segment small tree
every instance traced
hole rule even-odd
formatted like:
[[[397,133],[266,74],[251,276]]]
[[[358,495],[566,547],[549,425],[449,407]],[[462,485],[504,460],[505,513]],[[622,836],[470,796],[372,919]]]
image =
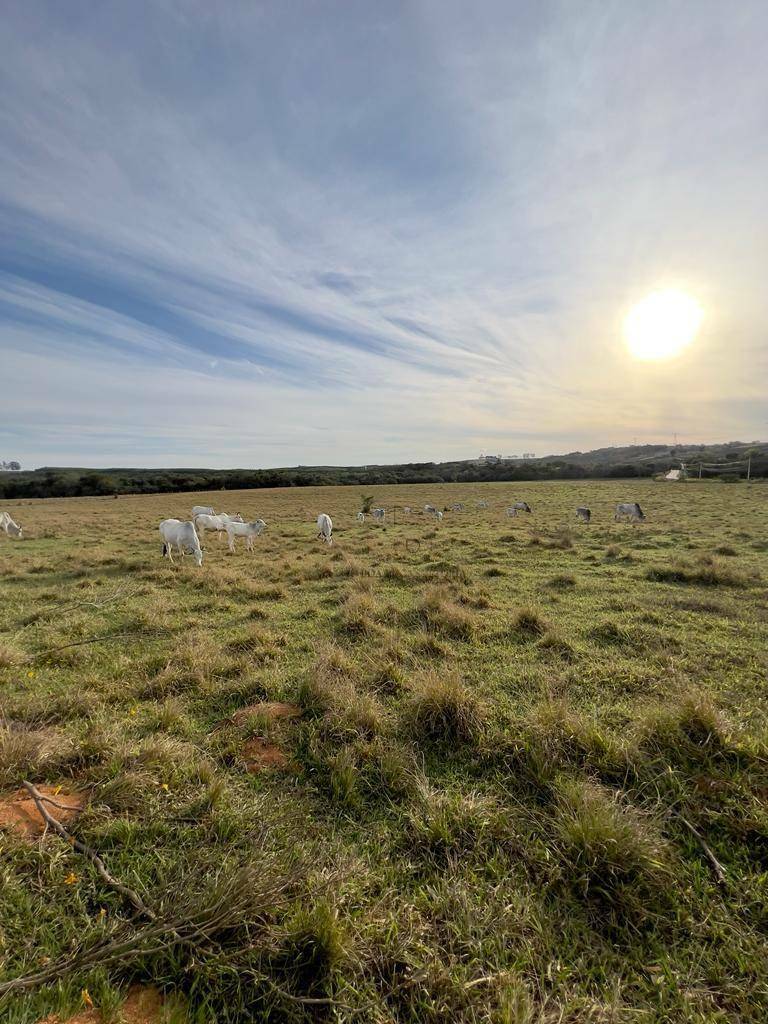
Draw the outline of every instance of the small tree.
[[[364,513],[370,513],[372,505],[374,500],[374,496],[370,495],[361,495],[361,511]]]

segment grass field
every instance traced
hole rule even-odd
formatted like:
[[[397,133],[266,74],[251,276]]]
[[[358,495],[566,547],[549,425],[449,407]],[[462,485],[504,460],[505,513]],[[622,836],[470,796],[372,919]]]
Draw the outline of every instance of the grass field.
[[[84,811],[66,827],[102,857],[111,875],[137,892],[154,917],[140,914],[62,837],[27,837],[11,822],[1,827],[0,950],[2,980],[48,971],[61,980],[3,996],[0,1020],[13,1024],[81,1011],[91,999],[113,1021],[130,983],[151,984],[172,995],[166,1011],[174,1021],[557,1022],[766,1021],[768,1010],[768,486],[616,482],[372,487],[376,505],[466,504],[441,523],[400,513],[383,527],[355,522],[360,489],[323,488],[1,503],[25,529],[22,541],[0,536],[0,799],[8,809],[23,781],[61,788],[57,801],[85,799]],[[269,524],[251,556],[208,535],[202,569],[189,557],[171,565],[160,556],[159,520],[207,503]],[[648,518],[642,525],[614,524],[611,508],[621,500],[639,500]],[[323,510],[334,518],[334,546],[315,541],[314,517]],[[514,499],[528,499],[534,514],[507,520],[503,510]],[[590,526],[573,521],[577,504],[592,507]]]

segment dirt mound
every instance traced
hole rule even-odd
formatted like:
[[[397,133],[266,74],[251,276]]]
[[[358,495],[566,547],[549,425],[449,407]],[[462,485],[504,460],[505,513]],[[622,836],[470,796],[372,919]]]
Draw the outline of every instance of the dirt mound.
[[[169,1019],[169,1014],[164,1011],[164,999],[155,987],[132,986],[124,1003],[115,1019],[117,1024],[161,1024]],[[55,1014],[46,1017],[38,1024],[104,1024],[105,1018],[97,1008],[90,1008],[64,1019]]]
[[[33,839],[42,835],[46,828],[45,822],[34,801],[25,789],[19,789],[15,793],[0,797],[0,828],[9,828],[29,839]],[[88,797],[88,792],[64,789],[60,786],[45,785],[37,787],[40,793],[55,802],[46,804],[49,813],[65,826],[76,819],[86,804]]]
[[[288,759],[280,748],[263,737],[254,737],[246,742],[242,749],[242,754],[248,771],[255,774],[265,770],[285,768],[288,764]]]
[[[244,707],[235,712],[226,722],[239,726],[243,724],[251,717],[258,715],[269,721],[294,718],[301,716],[301,710],[297,705],[283,702],[262,702]]]

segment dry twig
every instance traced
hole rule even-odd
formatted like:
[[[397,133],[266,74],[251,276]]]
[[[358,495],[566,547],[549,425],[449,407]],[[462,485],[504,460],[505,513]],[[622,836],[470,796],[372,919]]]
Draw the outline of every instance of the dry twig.
[[[95,851],[79,840],[72,836],[62,824],[54,817],[50,813],[45,806],[45,802],[56,803],[39,792],[33,784],[27,781],[23,781],[23,785],[34,801],[38,810],[48,826],[52,828],[58,835],[71,845],[73,849],[90,859],[102,880],[111,888],[127,899],[132,905],[135,911],[150,920],[155,920],[156,915],[141,899],[136,892],[116,879],[108,871],[102,859]]]

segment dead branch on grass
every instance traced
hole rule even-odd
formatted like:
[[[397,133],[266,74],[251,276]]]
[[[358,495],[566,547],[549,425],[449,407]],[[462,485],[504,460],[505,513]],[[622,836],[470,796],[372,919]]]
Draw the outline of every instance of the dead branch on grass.
[[[701,834],[686,818],[680,815],[680,820],[698,842],[701,848],[712,867],[719,884],[726,885],[728,880],[725,869],[712,850],[706,842]]]
[[[107,968],[118,964],[122,966],[148,955],[165,953],[175,945],[194,945],[215,942],[216,935],[247,923],[251,928],[268,918],[286,898],[294,878],[264,878],[253,869],[244,868],[237,871],[223,885],[219,885],[207,903],[189,909],[186,913],[165,920],[158,917],[138,926],[131,922],[121,922],[107,935],[90,946],[86,945],[48,965],[44,969],[0,983],[0,1000],[10,994],[29,990],[96,967]]]
[[[91,860],[101,878],[107,885],[129,901],[136,912],[151,920],[155,920],[156,915],[143,901],[135,891],[122,883],[109,873],[101,857],[91,848],[70,834],[66,828],[54,817],[50,813],[45,806],[45,802],[56,803],[39,792],[33,784],[27,781],[23,781],[22,785],[31,796],[46,824],[50,827],[76,851]]]

